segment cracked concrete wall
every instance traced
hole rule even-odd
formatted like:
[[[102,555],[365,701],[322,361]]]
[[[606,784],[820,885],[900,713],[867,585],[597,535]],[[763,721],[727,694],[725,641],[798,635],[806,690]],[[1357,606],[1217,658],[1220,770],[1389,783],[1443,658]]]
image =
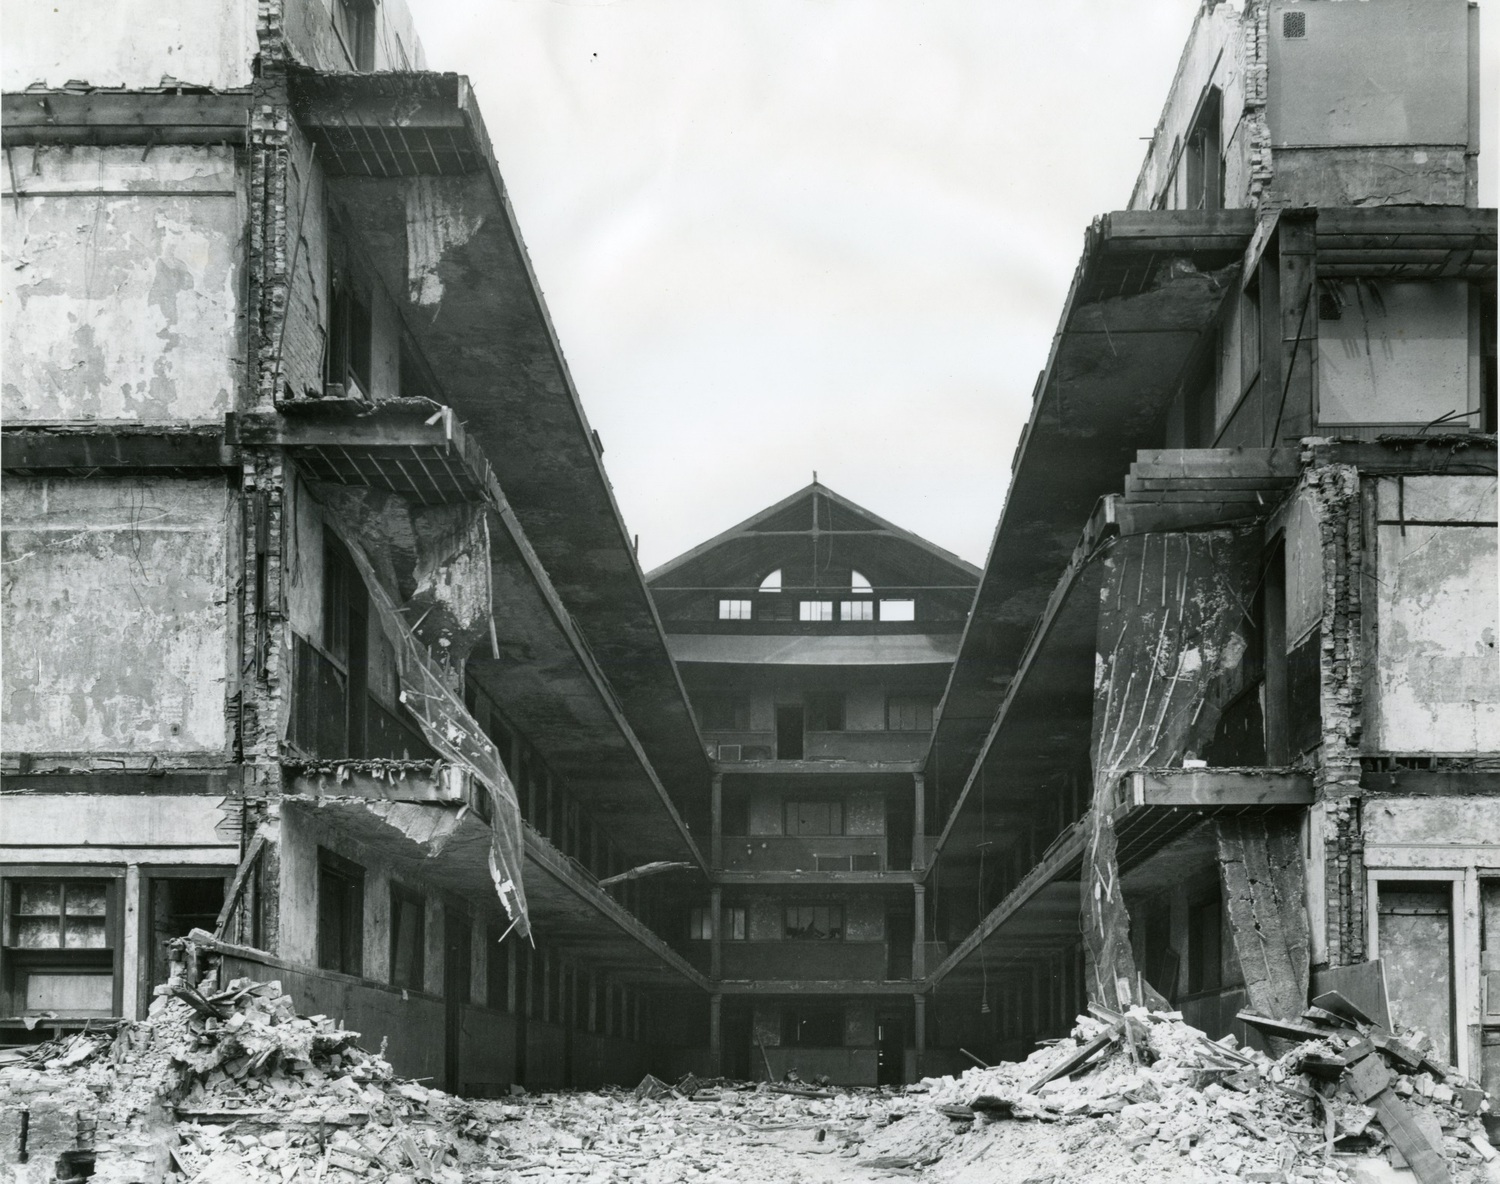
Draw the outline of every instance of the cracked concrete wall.
[[[147,0],[49,0],[45,3],[19,3],[7,7],[5,26],[6,50],[0,72],[0,87],[9,93],[36,84],[59,90],[75,79],[97,87],[144,89],[181,84],[222,90],[252,85],[252,62],[258,50],[256,35],[257,0],[173,0],[168,5]]]
[[[6,673],[2,745],[7,752],[105,752],[226,755],[226,680],[232,642],[228,588],[229,492],[223,479],[93,478],[88,480],[11,478],[6,484],[4,515],[3,653]]]
[[[1500,752],[1500,663],[1497,659],[1497,616],[1494,590],[1500,582],[1495,515],[1497,483],[1494,477],[1436,476],[1380,478],[1373,482],[1375,567],[1365,592],[1374,613],[1375,660],[1367,669],[1364,745],[1371,752],[1469,755]]]
[[[0,412],[7,421],[86,420],[216,423],[237,406],[244,379],[243,291],[244,178],[229,147],[116,147],[48,146],[11,148],[0,209],[0,256],[3,260],[4,366]]]

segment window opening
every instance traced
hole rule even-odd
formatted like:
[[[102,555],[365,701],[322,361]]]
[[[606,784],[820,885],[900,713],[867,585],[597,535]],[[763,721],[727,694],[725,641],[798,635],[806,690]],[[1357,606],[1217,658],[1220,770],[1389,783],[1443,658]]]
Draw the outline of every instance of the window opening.
[[[208,877],[156,876],[148,881],[150,985],[166,982],[169,974],[168,940],[186,936],[194,927],[213,932],[223,903],[225,883],[223,875]]]
[[[362,968],[364,870],[358,865],[320,847],[318,857],[318,951],[320,968],[358,976]]]
[[[424,982],[425,928],[425,908],[422,896],[408,889],[394,883],[391,888],[391,964],[390,981],[393,986],[420,990]]]
[[[767,575],[762,581],[758,590],[763,593],[778,593],[782,590],[783,578],[782,569],[776,569]]]
[[[338,0],[338,12],[341,19],[336,22],[354,69],[361,72],[368,72],[374,70],[375,8],[374,0]]]
[[[747,698],[731,696],[711,696],[703,700],[699,712],[700,726],[706,731],[744,731],[749,729],[749,702]]]
[[[113,882],[100,879],[13,880],[8,882],[4,942],[8,973],[6,982],[10,1014],[48,1012],[63,1017],[103,1017],[115,1014],[115,986],[113,937]]]
[[[842,940],[844,936],[844,918],[842,904],[808,904],[788,906],[785,910],[785,937],[791,940]]]
[[[689,938],[693,940],[711,940],[713,936],[712,927],[711,910],[707,907],[693,907],[690,913]]]
[[[1206,93],[1196,121],[1188,136],[1185,153],[1185,207],[1192,210],[1214,211],[1222,208],[1224,175],[1220,139],[1221,94],[1218,88],[1212,86]]]
[[[843,693],[833,692],[818,692],[808,694],[805,699],[806,705],[806,726],[809,731],[820,732],[839,732],[845,729],[845,701]]]
[[[840,607],[840,616],[843,621],[874,621],[874,603],[870,601],[842,601]]]
[[[851,571],[851,593],[857,595],[869,595],[873,593],[873,589],[869,580],[859,571]]]
[[[752,620],[752,601],[743,599],[720,599],[718,614],[720,620]]]
[[[785,833],[790,836],[838,836],[844,834],[844,816],[843,803],[838,800],[790,800],[785,803]]]
[[[908,598],[880,599],[879,617],[883,621],[914,621],[916,614],[916,603],[914,599]]]
[[[804,1047],[842,1047],[844,1043],[844,1017],[842,1008],[808,1008],[789,1008],[783,1014],[783,1042],[788,1045]]]
[[[800,601],[799,606],[799,620],[804,621],[815,621],[820,622],[833,620],[833,601]]]
[[[747,940],[747,910],[743,907],[731,907],[722,909],[723,929],[724,940],[742,941]]]
[[[931,731],[933,724],[933,703],[928,699],[916,697],[893,697],[887,700],[887,729],[893,731]]]
[[[804,753],[804,707],[799,703],[776,706],[776,758],[780,760],[802,760]]]

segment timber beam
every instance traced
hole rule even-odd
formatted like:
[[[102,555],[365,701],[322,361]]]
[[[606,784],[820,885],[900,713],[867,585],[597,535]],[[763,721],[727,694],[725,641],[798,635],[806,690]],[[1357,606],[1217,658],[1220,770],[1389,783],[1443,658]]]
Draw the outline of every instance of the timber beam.
[[[1130,771],[1121,778],[1117,798],[1120,805],[1131,807],[1185,807],[1282,806],[1295,807],[1311,805],[1314,799],[1313,778],[1309,770],[1268,768],[1163,768]]]
[[[218,425],[187,428],[135,424],[33,425],[6,428],[0,435],[0,470],[15,476],[59,476],[201,473],[235,467],[239,462],[230,420],[229,430]]]
[[[247,90],[212,93],[183,93],[176,91],[29,91],[4,94],[0,101],[0,140],[6,148],[35,144],[244,144],[249,123],[251,96]]]

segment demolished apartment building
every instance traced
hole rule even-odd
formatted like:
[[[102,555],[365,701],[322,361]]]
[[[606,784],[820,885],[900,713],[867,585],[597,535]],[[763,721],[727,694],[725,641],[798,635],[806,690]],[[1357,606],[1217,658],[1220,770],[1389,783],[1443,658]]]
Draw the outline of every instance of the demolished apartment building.
[[[11,14],[5,71],[5,656],[0,1023],[16,1042],[147,1008],[167,936],[217,929],[230,975],[278,979],[304,1006],[385,1041],[396,1070],[470,1092],[713,1072],[822,1074],[850,1084],[952,1071],[1066,1032],[1086,997],[1111,1006],[1163,997],[1215,1036],[1243,1009],[1295,1015],[1315,982],[1389,1007],[1470,1077],[1500,1073],[1500,970],[1500,686],[1495,657],[1495,215],[1476,208],[1477,14],[1461,0],[1208,4],[1200,11],[1130,206],[1092,226],[1033,405],[988,564],[981,573],[816,485],[642,580],[517,233],[474,100],[463,78],[427,72],[400,0],[221,0],[211,21],[116,4],[107,29],[68,3]]]
[[[1250,1039],[1236,1012],[1295,1017],[1315,984],[1375,1002],[1383,984],[1395,1020],[1429,1035],[1436,1056],[1494,1089],[1500,1082],[1500,675],[1496,657],[1495,210],[1477,207],[1478,9],[1461,1],[1276,2],[1201,7],[1129,206],[1092,225],[1012,467],[1012,483],[925,764],[937,848],[927,898],[941,901],[931,933],[952,950],[927,976],[937,1042],[1016,1058],[1038,1037],[1063,1034],[1087,997],[1118,1007],[1164,997],[1198,1027]]]
[[[650,1067],[667,1074],[682,1031],[659,991],[707,980],[652,930],[671,893],[657,880],[599,881],[656,860],[702,869],[710,770],[517,229],[466,79],[430,72],[400,0],[226,0],[205,6],[28,7],[9,14],[4,84],[5,356],[4,387],[5,663],[0,1021],[7,1042],[35,1041],[97,1019],[143,1016],[167,970],[164,940],[200,927],[226,942],[226,973],[278,979],[304,1004],[384,1042],[399,1071],[465,1092],[636,1079]]]

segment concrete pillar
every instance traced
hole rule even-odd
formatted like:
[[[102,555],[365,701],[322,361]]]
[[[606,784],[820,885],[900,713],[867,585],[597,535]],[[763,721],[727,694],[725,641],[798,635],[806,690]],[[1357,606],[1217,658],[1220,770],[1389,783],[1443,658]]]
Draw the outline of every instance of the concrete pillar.
[[[711,788],[711,867],[715,870],[721,869],[723,865],[722,800],[722,792],[723,774],[715,773],[712,778]]]
[[[912,953],[912,976],[916,981],[925,978],[926,971],[925,962],[926,929],[925,924],[925,884],[914,884],[913,944]]]
[[[149,942],[143,943],[140,939],[141,930],[140,919],[143,906],[142,897],[142,880],[139,864],[129,864],[125,870],[122,935],[124,948],[122,960],[121,1015],[127,1019],[136,1019],[144,1010],[141,1005],[139,992],[145,966],[149,964],[151,953]]]
[[[722,926],[721,922],[722,890],[718,885],[711,888],[710,911],[710,977],[715,980],[722,978]]]
[[[926,857],[925,848],[925,778],[923,773],[915,773],[914,778],[914,816],[912,834],[912,849],[911,866],[913,870],[924,870]]]
[[[709,1025],[709,1064],[711,1076],[719,1076],[722,1070],[722,994],[715,993],[710,996]]]
[[[923,1063],[926,1051],[926,996],[917,993],[914,997],[914,1027],[913,1044],[916,1056],[916,1076],[919,1080],[924,1074]]]

